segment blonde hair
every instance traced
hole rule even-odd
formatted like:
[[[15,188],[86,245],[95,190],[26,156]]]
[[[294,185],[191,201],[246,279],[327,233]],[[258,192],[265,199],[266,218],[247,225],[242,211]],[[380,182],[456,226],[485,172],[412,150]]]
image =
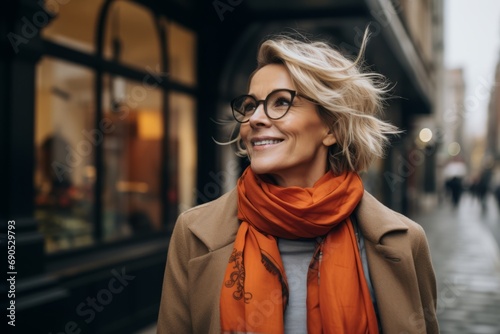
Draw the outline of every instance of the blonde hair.
[[[270,64],[283,64],[288,71],[295,86],[300,93],[318,102],[317,110],[320,117],[331,130],[338,142],[330,147],[328,159],[331,168],[334,173],[338,174],[344,171],[359,171],[366,170],[374,159],[383,157],[385,147],[389,142],[389,134],[396,134],[400,132],[396,127],[377,118],[377,114],[382,111],[384,97],[388,91],[388,85],[382,75],[377,73],[363,73],[361,69],[363,56],[368,38],[367,28],[358,56],[353,62],[325,42],[315,41],[302,41],[286,35],[281,35],[265,40],[260,46],[257,59],[258,65],[248,80],[251,81],[254,73],[263,67]],[[238,153],[241,157],[246,155],[246,151],[241,144],[241,139],[239,135],[234,141],[238,143]]]

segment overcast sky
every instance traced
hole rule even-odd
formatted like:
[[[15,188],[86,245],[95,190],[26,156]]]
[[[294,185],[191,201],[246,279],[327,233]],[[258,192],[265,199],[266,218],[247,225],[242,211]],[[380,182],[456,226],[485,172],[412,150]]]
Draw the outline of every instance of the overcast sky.
[[[448,68],[463,67],[465,71],[466,89],[466,97],[468,106],[466,122],[466,134],[474,136],[479,135],[484,135],[485,129],[487,108],[489,100],[481,93],[486,81],[491,85],[494,81],[494,73],[496,64],[499,58],[500,50],[500,0],[444,0],[444,28],[445,50],[445,66]]]

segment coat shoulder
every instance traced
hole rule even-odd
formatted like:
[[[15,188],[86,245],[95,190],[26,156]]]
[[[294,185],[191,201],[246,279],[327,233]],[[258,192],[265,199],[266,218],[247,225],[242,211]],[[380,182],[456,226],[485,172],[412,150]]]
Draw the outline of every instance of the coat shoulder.
[[[407,226],[408,230],[407,232],[411,239],[416,241],[420,243],[422,241],[426,240],[426,236],[425,232],[423,228],[420,224],[416,222],[404,215],[400,213],[396,212],[393,211],[395,215],[399,218],[401,222]]]
[[[356,211],[356,215],[362,231],[366,238],[377,244],[381,242],[382,238],[388,235],[400,234],[403,233],[411,238],[419,241],[424,238],[425,240],[425,233],[422,227],[417,223],[404,215],[389,208],[380,202],[374,197],[368,193],[366,191]]]
[[[176,224],[180,224],[180,228],[189,230],[211,251],[223,247],[232,242],[233,242],[238,228],[237,211],[237,193],[235,188],[220,197],[210,202],[193,207],[180,214]]]
[[[236,216],[237,204],[237,194],[235,189],[234,189],[216,199],[206,203],[195,206],[181,213],[179,217],[182,217],[182,220],[186,226],[197,225],[200,221],[205,223],[213,220],[214,216],[225,216],[229,213],[234,213]]]

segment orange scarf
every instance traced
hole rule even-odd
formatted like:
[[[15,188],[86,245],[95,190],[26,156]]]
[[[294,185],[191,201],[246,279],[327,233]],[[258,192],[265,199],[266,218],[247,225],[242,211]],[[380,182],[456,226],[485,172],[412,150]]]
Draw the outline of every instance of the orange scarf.
[[[248,167],[238,181],[238,219],[242,221],[237,234],[233,250],[225,273],[220,302],[221,326],[223,333],[284,333],[283,318],[288,299],[288,284],[277,243],[276,237],[287,239],[325,237],[317,247],[309,267],[307,282],[307,328],[309,334],[324,333],[378,333],[377,321],[370,295],[365,279],[354,230],[349,217],[363,196],[363,185],[357,173],[348,172],[338,176],[329,171],[310,188],[289,187],[285,188],[264,182]]]

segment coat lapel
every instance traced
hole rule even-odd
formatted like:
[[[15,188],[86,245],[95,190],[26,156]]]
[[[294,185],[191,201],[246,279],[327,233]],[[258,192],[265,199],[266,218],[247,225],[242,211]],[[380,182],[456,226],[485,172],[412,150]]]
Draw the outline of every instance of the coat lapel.
[[[219,300],[225,272],[239,225],[237,218],[237,190],[233,190],[210,204],[210,213],[205,210],[201,210],[207,217],[198,217],[196,224],[189,225],[189,229],[203,245],[199,248],[203,249],[202,255],[192,258],[189,262],[189,286],[192,287],[189,293],[194,333],[220,333],[220,317]]]
[[[389,209],[376,200],[373,196],[366,192],[356,211],[356,216],[365,241],[369,270],[376,297],[380,320],[383,325],[383,332],[390,333],[397,333],[408,330],[411,326],[411,319],[410,315],[420,308],[418,290],[412,286],[417,280],[412,255],[411,244],[407,236],[408,227],[396,212]]]
[[[237,190],[233,189],[212,203],[211,207],[211,211],[207,217],[201,217],[201,219],[206,218],[206,223],[189,225],[189,228],[194,235],[207,247],[210,252],[214,251],[234,242],[239,225],[237,218]],[[208,203],[204,205],[211,205]]]
[[[408,227],[401,221],[396,213],[383,205],[370,194],[365,191],[361,201],[356,210],[355,214],[359,222],[360,228],[365,239],[367,239],[375,244],[379,244],[383,236],[389,233],[398,231],[402,232],[407,231]]]

